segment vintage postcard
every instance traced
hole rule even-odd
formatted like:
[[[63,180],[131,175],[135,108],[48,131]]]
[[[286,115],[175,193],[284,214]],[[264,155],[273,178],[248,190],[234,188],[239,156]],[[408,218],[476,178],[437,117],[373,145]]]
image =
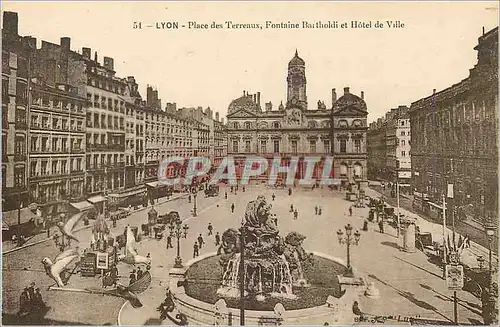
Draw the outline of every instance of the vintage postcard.
[[[498,44],[499,6],[497,1],[444,2],[256,1],[167,2],[151,1],[3,1],[2,14],[2,325],[498,325]]]

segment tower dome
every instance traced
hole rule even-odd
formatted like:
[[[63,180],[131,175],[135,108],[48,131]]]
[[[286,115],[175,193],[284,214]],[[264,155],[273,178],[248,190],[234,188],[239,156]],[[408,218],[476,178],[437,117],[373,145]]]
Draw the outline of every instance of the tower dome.
[[[298,52],[296,49],[295,55],[289,62],[288,67],[297,66],[305,66],[305,61],[303,59],[299,57]]]

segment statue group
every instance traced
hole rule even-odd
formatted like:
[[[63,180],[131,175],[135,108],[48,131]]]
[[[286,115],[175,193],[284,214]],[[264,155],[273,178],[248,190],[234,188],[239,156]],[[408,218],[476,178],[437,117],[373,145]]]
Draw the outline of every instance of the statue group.
[[[229,229],[224,232],[221,238],[221,247],[219,248],[220,260],[223,270],[222,286],[219,293],[227,295],[239,293],[239,279],[245,274],[245,294],[255,296],[257,300],[263,300],[267,296],[278,296],[293,297],[293,286],[308,286],[304,273],[304,269],[307,265],[312,264],[312,255],[306,253],[302,246],[305,237],[299,233],[291,232],[283,239],[279,234],[278,219],[271,214],[272,207],[263,196],[259,196],[257,199],[248,203],[245,214],[243,226],[239,230]],[[242,243],[243,242],[244,255],[243,272],[240,272],[240,263]]]

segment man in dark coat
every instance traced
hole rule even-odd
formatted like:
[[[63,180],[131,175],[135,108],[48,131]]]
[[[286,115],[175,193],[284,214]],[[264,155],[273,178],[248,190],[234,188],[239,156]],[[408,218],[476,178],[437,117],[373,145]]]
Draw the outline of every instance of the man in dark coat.
[[[137,269],[137,280],[138,280],[143,276],[143,272],[140,267]]]
[[[136,276],[136,272],[135,269],[133,270],[132,271],[129,276],[130,280],[130,284],[129,282],[130,285],[134,283],[135,283],[136,279],[137,280]]]
[[[234,213],[235,206],[234,203],[232,203],[231,208],[231,212]]]
[[[208,230],[208,236],[213,235],[213,227],[211,223],[209,223],[207,228]]]
[[[204,244],[204,240],[203,239],[202,234],[199,234],[198,238],[197,238],[199,245],[200,250],[202,248]]]
[[[219,232],[216,232],[215,239],[215,244],[217,247],[220,243],[220,237]]]
[[[197,257],[199,254],[199,247],[197,242],[195,242],[193,246],[193,258]]]
[[[172,238],[170,234],[168,235],[167,236],[167,249],[172,248],[173,248],[172,242]]]

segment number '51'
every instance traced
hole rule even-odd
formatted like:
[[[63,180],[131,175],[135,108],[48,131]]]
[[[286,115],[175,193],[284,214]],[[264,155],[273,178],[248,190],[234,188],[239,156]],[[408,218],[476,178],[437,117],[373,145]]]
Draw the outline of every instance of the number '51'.
[[[142,27],[142,22],[133,22],[133,29],[141,29]]]

